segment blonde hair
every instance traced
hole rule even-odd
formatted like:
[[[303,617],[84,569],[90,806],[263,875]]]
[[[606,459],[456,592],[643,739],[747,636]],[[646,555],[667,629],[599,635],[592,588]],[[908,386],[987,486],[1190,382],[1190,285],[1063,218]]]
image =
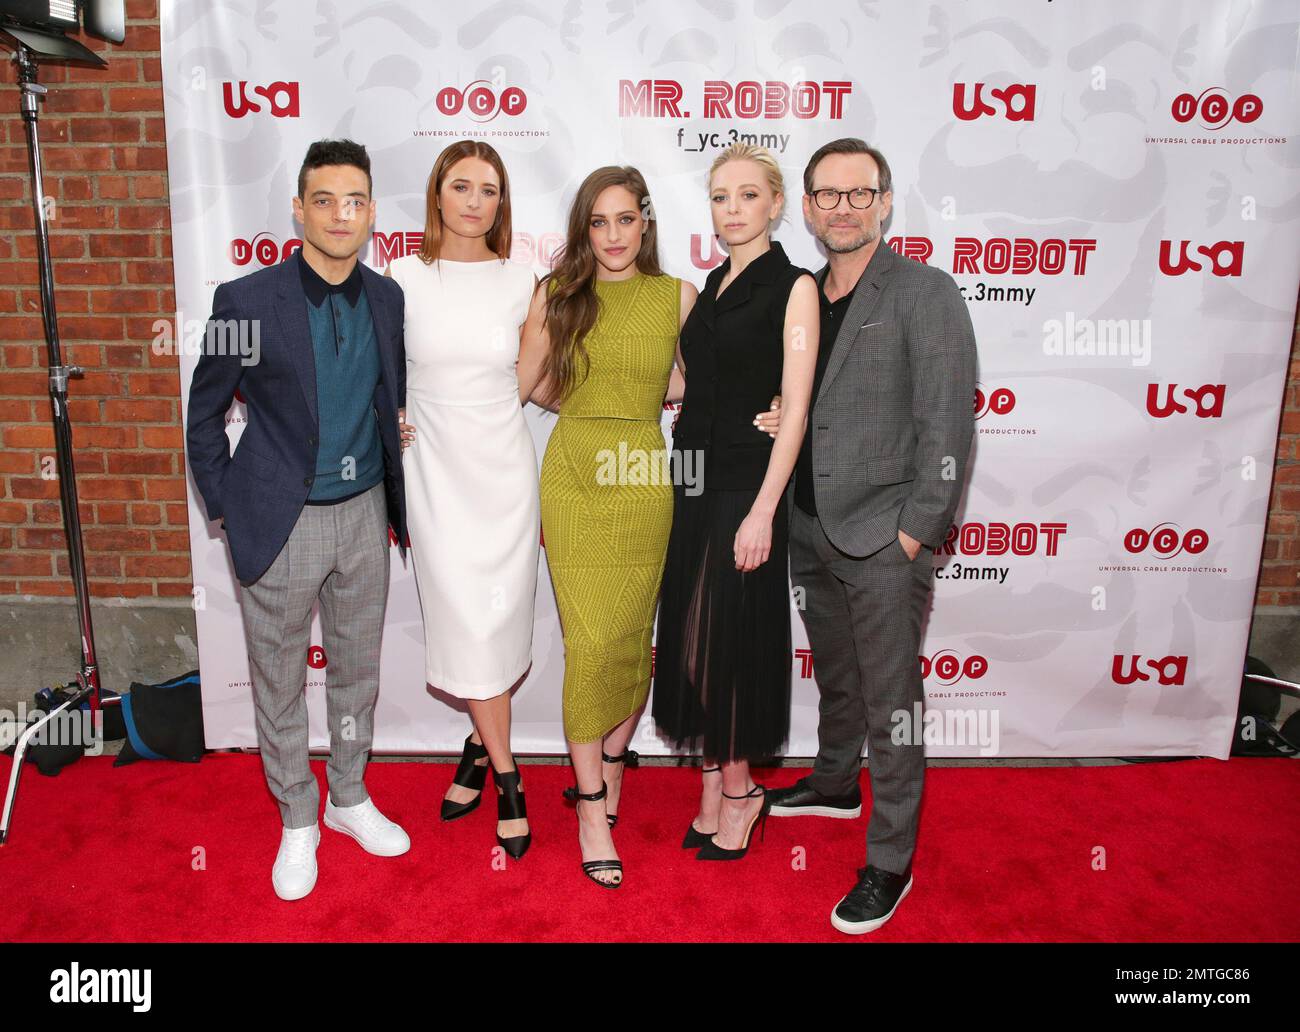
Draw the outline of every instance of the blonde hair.
[[[744,142],[738,142],[729,146],[715,159],[710,168],[708,178],[710,191],[713,177],[717,170],[727,162],[746,160],[756,163],[762,170],[769,186],[775,195],[780,195],[783,200],[773,224],[782,221],[784,217],[786,193],[783,174],[778,163],[767,148]]]

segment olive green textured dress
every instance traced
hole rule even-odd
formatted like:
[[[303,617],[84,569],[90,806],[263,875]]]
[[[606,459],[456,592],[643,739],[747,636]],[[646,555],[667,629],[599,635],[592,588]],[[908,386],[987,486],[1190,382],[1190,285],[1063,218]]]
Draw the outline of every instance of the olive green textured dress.
[[[545,550],[554,587],[566,653],[563,692],[563,716],[566,738],[579,743],[596,741],[644,705],[650,688],[652,631],[673,511],[673,494],[660,418],[678,335],[681,280],[639,273],[629,280],[594,282],[601,305],[597,322],[584,341],[587,375],[560,405],[559,417],[548,441],[540,473],[541,516]]]

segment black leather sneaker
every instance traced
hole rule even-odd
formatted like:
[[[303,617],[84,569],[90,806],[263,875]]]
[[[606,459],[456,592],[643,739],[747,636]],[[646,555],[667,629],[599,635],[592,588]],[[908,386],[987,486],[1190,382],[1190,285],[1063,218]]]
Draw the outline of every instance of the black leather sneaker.
[[[858,871],[859,879],[854,888],[840,900],[831,915],[831,924],[845,934],[863,934],[877,929],[889,920],[912,886],[911,867],[903,874],[894,874],[869,865]]]
[[[766,796],[771,803],[769,811],[771,816],[789,816],[812,815],[844,819],[852,819],[861,816],[861,791],[857,788],[850,794],[832,797],[825,796],[810,788],[805,779],[801,779],[791,786],[770,790]]]

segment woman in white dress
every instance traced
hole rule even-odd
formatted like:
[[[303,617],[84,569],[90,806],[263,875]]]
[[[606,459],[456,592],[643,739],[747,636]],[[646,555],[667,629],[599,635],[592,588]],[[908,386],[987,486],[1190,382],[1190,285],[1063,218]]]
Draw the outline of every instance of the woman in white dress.
[[[511,691],[530,667],[540,525],[537,459],[519,399],[516,365],[521,334],[537,282],[530,268],[509,261],[512,236],[507,175],[498,153],[487,143],[461,140],[440,153],[429,178],[425,232],[421,251],[392,261],[386,273],[404,288],[407,404],[402,412],[403,462],[411,552],[423,616],[427,684],[467,701],[474,727],[442,805],[442,819],[451,820],[471,812],[480,802],[490,761],[498,794],[498,842],[514,859],[522,856],[530,841],[522,787],[510,744]]]

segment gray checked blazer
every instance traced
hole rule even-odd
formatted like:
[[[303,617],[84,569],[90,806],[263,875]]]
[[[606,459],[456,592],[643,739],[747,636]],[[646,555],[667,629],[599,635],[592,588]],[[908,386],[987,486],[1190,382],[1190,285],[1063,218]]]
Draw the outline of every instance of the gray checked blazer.
[[[814,492],[819,519],[828,538],[841,551],[856,558],[873,554],[895,539],[899,529],[935,549],[943,542],[962,494],[973,439],[977,352],[971,319],[954,280],[942,270],[900,256],[881,240],[857,285],[830,354],[809,417]],[[829,265],[816,274],[819,285],[825,281]]]

